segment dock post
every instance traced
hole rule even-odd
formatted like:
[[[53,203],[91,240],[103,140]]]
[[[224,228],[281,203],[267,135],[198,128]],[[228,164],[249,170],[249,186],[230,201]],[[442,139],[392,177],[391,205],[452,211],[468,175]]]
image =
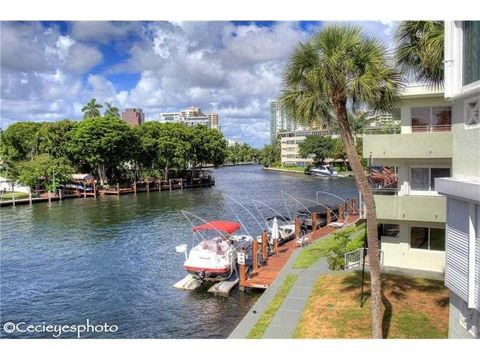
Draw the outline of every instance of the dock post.
[[[51,202],[51,193],[52,192],[48,191],[48,199],[49,205]]]
[[[242,249],[241,254],[243,254],[243,259],[245,260],[241,263],[239,263],[239,289],[243,291],[245,290],[245,283],[247,279],[247,276],[245,262],[246,254],[244,249]]]
[[[171,192],[172,188],[172,179],[169,179],[169,189]]]
[[[317,214],[318,213],[314,212],[311,214],[312,226],[312,232],[316,230],[317,228],[317,218],[318,220]]]
[[[327,208],[326,220],[326,224],[327,226],[330,222],[331,224],[331,209],[329,208]]]
[[[147,193],[149,193],[149,187],[150,183],[148,177],[147,179]]]
[[[267,261],[268,255],[268,240],[267,233],[264,229],[262,232],[262,263],[264,263]]]
[[[254,273],[257,272],[258,266],[258,243],[257,239],[253,239],[252,246],[252,261],[253,271]]]
[[[344,207],[343,203],[338,206],[338,222],[343,222],[343,207]]]
[[[295,236],[297,240],[299,239],[301,235],[301,232],[300,219],[298,215],[295,219]]]
[[[161,192],[161,181],[159,178],[158,183],[158,192]]]
[[[183,178],[180,179],[181,183],[181,189],[185,188],[184,187]]]
[[[136,180],[133,185],[134,191],[135,196],[137,193],[137,185]]]
[[[33,202],[32,199],[32,194],[30,189],[29,194],[29,202],[31,206]]]
[[[97,196],[96,183],[96,182],[97,181],[93,181],[93,186],[94,198],[98,197]]]
[[[62,189],[60,189],[58,190],[59,196],[59,200],[62,200]]]
[[[117,183],[117,187],[116,185],[117,190],[117,194],[119,197],[120,193],[120,189],[118,181]]]
[[[86,185],[84,181],[83,183],[83,195],[85,199],[86,197]]]

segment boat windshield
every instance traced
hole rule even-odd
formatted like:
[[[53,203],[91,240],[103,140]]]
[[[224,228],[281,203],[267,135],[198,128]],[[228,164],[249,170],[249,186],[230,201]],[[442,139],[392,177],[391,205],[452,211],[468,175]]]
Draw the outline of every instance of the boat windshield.
[[[228,247],[228,245],[223,241],[219,239],[208,239],[210,240],[206,240],[202,241],[201,246],[203,250],[210,251],[220,255],[224,254]]]

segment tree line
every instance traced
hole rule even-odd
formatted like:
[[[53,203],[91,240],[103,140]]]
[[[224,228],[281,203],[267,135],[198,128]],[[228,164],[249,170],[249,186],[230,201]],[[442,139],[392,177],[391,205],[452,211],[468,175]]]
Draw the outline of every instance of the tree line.
[[[2,167],[8,177],[30,187],[39,186],[43,188],[55,187],[60,183],[66,183],[74,172],[92,173],[98,178],[100,185],[117,182],[119,179],[135,175],[139,177],[163,177],[168,180],[170,170],[196,169],[207,164],[215,166],[223,164],[227,154],[227,145],[222,133],[201,125],[191,127],[184,124],[172,123],[147,122],[136,127],[131,127],[117,116],[108,115],[100,117],[97,111],[80,121],[65,120],[54,122],[16,122],[0,133],[1,138],[0,153],[2,157]],[[98,106],[93,109],[98,111]]]

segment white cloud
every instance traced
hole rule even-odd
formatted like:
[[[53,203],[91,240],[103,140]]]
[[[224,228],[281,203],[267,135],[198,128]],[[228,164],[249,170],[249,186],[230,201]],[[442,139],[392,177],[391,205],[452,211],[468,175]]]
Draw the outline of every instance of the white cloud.
[[[77,118],[81,117],[81,106],[94,96],[99,102],[110,101],[121,108],[134,106],[143,108],[148,119],[158,119],[161,112],[179,110],[192,105],[198,106],[205,112],[219,112],[221,127],[227,137],[239,139],[260,147],[269,141],[269,101],[280,94],[283,69],[293,48],[307,39],[311,32],[322,26],[313,24],[306,31],[295,22],[276,22],[272,26],[238,25],[228,22],[153,22],[149,23],[131,22],[69,22],[67,33],[61,33],[56,25],[47,27],[38,23],[2,23],[2,73],[1,77],[2,121],[7,124],[16,120]],[[128,57],[121,62],[107,66],[102,74],[91,74],[90,70],[102,62],[103,56],[96,44],[110,46]],[[366,33],[379,38],[390,46],[396,23],[359,22],[365,29]],[[108,79],[111,74],[120,77],[125,73],[139,74],[139,80],[130,87],[119,86]]]

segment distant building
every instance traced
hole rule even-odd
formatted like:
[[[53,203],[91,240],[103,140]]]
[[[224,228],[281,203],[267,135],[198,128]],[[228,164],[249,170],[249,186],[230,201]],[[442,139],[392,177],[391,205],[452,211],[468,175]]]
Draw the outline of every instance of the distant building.
[[[207,126],[212,129],[219,129],[219,119],[218,114],[214,113],[206,114],[201,111],[198,107],[192,106],[190,108],[183,110],[179,112],[163,113],[160,114],[161,117],[160,122],[184,123],[190,126],[201,125]]]
[[[122,119],[130,125],[133,126],[137,126],[143,124],[145,120],[144,114],[142,109],[138,108],[126,108],[124,112],[122,114]]]
[[[364,133],[368,134],[373,133],[380,132],[384,133],[390,129],[394,132],[400,132],[401,119],[400,108],[392,110],[391,112],[381,112],[369,111],[365,114],[365,118],[368,124],[364,129]]]
[[[288,117],[279,100],[275,100],[270,102],[270,129],[271,143],[275,142],[280,131],[293,131],[297,130],[298,126],[296,125],[294,120]]]
[[[284,166],[293,166],[306,167],[314,163],[313,157],[302,158],[299,153],[299,145],[304,142],[307,136],[331,136],[334,138],[338,136],[329,131],[325,125],[323,129],[313,130],[300,130],[281,132],[278,135],[280,140],[281,158],[281,164]]]
[[[227,143],[227,146],[232,147],[230,146],[242,145],[245,143],[239,140],[231,139],[226,139]]]

